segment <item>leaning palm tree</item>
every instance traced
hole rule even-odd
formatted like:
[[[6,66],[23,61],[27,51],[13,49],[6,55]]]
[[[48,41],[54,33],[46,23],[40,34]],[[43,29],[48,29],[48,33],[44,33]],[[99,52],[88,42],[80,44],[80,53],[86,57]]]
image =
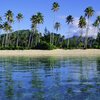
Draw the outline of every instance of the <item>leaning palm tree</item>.
[[[6,22],[3,24],[3,28],[6,33],[7,33],[6,36],[5,43],[5,47],[9,45],[7,45],[8,43],[8,34],[11,30],[12,32],[12,27],[10,26],[8,22]]]
[[[18,13],[16,17],[19,24],[19,25],[20,26],[20,23],[23,18],[23,14],[22,13]],[[19,45],[18,41],[19,43],[19,33],[18,36],[16,43],[16,47],[20,46]],[[19,30],[20,30],[20,27],[19,26]],[[19,31],[18,31],[18,32],[19,32]]]
[[[54,12],[57,12],[58,11],[60,7],[58,3],[56,2],[54,2],[52,6],[52,9],[50,9]],[[51,42],[53,45],[54,39],[54,35],[53,33],[52,43],[51,41],[51,34],[50,37],[50,44]],[[54,15],[53,26],[54,28],[55,20],[55,14]]]
[[[5,13],[5,18],[6,18],[7,22],[9,24],[10,27],[11,25],[14,22],[14,19],[13,16],[14,16],[13,12],[11,10],[9,10]],[[9,44],[10,40],[7,38],[8,39],[7,41],[8,41],[8,44]],[[7,35],[10,38],[10,35],[9,34]],[[9,40],[9,41],[8,40]]]
[[[85,17],[81,16],[79,20],[79,22],[78,26],[81,30],[80,39],[82,38],[83,30],[85,27],[86,29],[86,21]]]
[[[72,24],[73,24],[74,19],[72,15],[70,15],[66,17],[66,22],[69,26]],[[68,36],[67,48],[69,48],[69,38]],[[68,35],[70,32],[70,27],[69,28],[69,32]]]
[[[90,18],[94,15],[94,11],[92,7],[87,7],[84,12],[85,12],[85,17],[87,17],[87,25],[86,34],[85,39],[86,37],[85,41],[85,45],[84,48],[87,48],[88,35],[89,31]]]

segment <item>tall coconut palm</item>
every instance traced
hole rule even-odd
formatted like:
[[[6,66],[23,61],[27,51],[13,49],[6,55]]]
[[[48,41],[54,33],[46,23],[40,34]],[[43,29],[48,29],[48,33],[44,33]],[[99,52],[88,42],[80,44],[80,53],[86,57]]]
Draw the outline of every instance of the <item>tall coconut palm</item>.
[[[37,16],[35,15],[33,15],[30,20],[31,20],[32,26],[31,24],[32,34],[30,34],[28,42],[30,42],[28,44],[28,48],[31,48],[32,46],[33,39],[33,35],[36,29],[37,23]]]
[[[5,13],[5,17],[7,21],[7,22],[9,25],[10,27],[11,25],[14,21],[13,15],[14,16],[13,12],[10,10],[9,10]],[[10,37],[9,33],[8,35],[5,36],[9,36],[5,38],[8,39],[8,37]],[[10,41],[11,40],[8,41],[7,39],[8,45]],[[7,31],[7,33],[8,33],[8,32]]]
[[[32,16],[31,18],[32,26],[31,27],[34,34],[35,34],[35,33],[37,29],[37,25],[42,24],[44,20],[42,13],[38,12],[37,14]],[[30,41],[31,37],[30,35],[29,42],[29,47],[32,41]],[[37,44],[37,34],[36,36],[36,40],[35,47]],[[32,39],[33,41],[33,38]]]
[[[73,24],[74,19],[72,15],[70,15],[66,17],[66,22],[69,26],[69,31],[68,36],[70,34],[70,25]],[[69,37],[68,37],[67,48],[69,48]]]
[[[85,41],[85,45],[84,48],[87,48],[88,35],[89,31],[90,18],[94,15],[94,11],[92,7],[90,7],[92,6],[88,7],[84,10],[85,14],[85,17],[87,17],[87,25],[86,34],[85,39],[86,37]]]
[[[42,13],[39,12],[35,15],[37,15],[37,22],[38,24],[36,25],[43,24],[44,20],[44,15],[43,17]],[[39,43],[40,41],[40,33],[37,35],[39,35],[38,40]],[[39,29],[39,26],[38,27]]]
[[[7,34],[6,34],[5,47],[7,46],[8,42],[8,33],[13,30],[12,29],[12,28],[8,22],[6,22],[3,24],[3,28],[4,30]]]
[[[19,25],[20,26],[20,23],[23,18],[23,14],[22,13],[18,13],[16,17],[19,24]],[[16,47],[18,47],[19,46],[19,43],[18,42],[19,42],[19,33],[18,33],[17,41],[16,41]],[[19,27],[19,30],[20,30],[20,27]],[[18,32],[19,32],[19,31]]]
[[[86,29],[86,21],[85,17],[81,16],[79,20],[79,22],[78,26],[81,30],[80,39],[82,38],[83,30],[85,27]]]
[[[58,34],[58,30],[59,31],[61,26],[60,23],[61,22],[56,22],[54,26],[54,28]],[[56,44],[56,39],[54,39],[54,44]]]
[[[58,3],[56,2],[54,2],[52,6],[52,9],[51,9],[54,13],[58,11],[60,7]],[[54,44],[53,43],[54,43],[54,33],[53,35],[52,42],[51,41],[51,34],[50,37],[50,43]],[[55,14],[54,15],[53,26],[54,28],[55,20]]]

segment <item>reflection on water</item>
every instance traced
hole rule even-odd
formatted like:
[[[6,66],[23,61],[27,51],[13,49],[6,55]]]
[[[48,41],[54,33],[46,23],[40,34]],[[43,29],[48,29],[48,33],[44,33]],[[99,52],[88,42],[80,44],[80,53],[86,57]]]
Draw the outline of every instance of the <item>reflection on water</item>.
[[[100,58],[55,58],[51,57],[41,58],[24,58],[20,57],[22,58],[0,58],[0,100],[100,100]]]

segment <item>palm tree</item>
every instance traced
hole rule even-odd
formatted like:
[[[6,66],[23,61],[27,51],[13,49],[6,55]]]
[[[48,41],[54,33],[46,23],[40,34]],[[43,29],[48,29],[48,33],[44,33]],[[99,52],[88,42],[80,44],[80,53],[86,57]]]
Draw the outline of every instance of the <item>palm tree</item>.
[[[84,12],[85,12],[85,17],[87,17],[87,22],[88,20],[87,24],[86,35],[85,39],[86,37],[85,41],[85,45],[84,48],[87,48],[88,35],[89,31],[90,18],[94,15],[94,11],[92,7],[90,6],[91,7],[87,7]]]
[[[6,33],[7,33],[6,36],[5,47],[7,46],[8,42],[8,34],[11,30],[12,32],[12,27],[10,26],[8,22],[6,22],[3,24],[3,28]]]
[[[31,48],[32,47],[33,37],[33,33],[35,32],[37,23],[37,16],[35,15],[33,15],[30,20],[31,20],[32,26],[31,24],[32,34],[30,34],[28,42],[30,42],[28,44],[28,48]]]
[[[44,20],[44,15],[43,17],[42,13],[39,12],[35,15],[37,15],[37,22],[38,24],[36,25],[43,24]],[[40,33],[37,35],[39,35],[38,42],[40,42]],[[39,26],[38,27],[39,29]]]
[[[13,17],[14,15],[12,11],[10,10],[9,10],[5,13],[5,17],[7,21],[7,22],[9,25],[10,27],[11,25],[14,21]],[[7,38],[11,36],[8,35],[10,34],[6,35],[7,36],[6,39],[9,39]],[[8,45],[10,41],[6,40],[8,41]],[[8,32],[7,31],[7,33],[8,33]]]
[[[18,15],[16,16],[17,20],[19,23],[20,24],[21,21],[23,19],[23,14],[22,13],[18,13]],[[16,42],[16,47],[18,47],[19,43],[18,43],[19,42],[19,34],[18,34],[17,42]],[[19,27],[19,30],[20,30],[20,27]],[[20,26],[20,25],[19,25]],[[19,31],[18,31],[19,32]]]
[[[85,17],[81,16],[79,20],[79,22],[78,26],[81,30],[80,39],[82,38],[83,30],[85,27],[86,29],[86,21]]]
[[[74,19],[72,15],[70,15],[66,17],[66,22],[69,26],[72,24],[73,24]],[[67,48],[69,48],[69,38],[68,36]],[[70,27],[69,28],[69,32],[68,35],[70,32]]]
[[[8,23],[10,24],[14,22],[13,17],[14,14],[13,13],[11,10],[8,10],[5,14],[5,16],[7,20]]]
[[[54,2],[52,6],[52,9],[50,9],[54,12],[57,12],[58,11],[60,7],[58,3],[56,2]],[[51,34],[50,37],[50,44],[51,42],[53,45],[54,41],[54,33],[53,36],[52,43],[51,40]],[[54,19],[53,24],[54,22],[53,26],[54,28],[55,20],[55,13],[54,15]]]
[[[54,26],[54,28],[56,31],[57,33],[58,31],[59,30],[61,26],[59,22],[56,22]],[[54,39],[54,42],[56,46],[56,39]]]
[[[38,12],[37,14],[32,16],[31,18],[32,26],[31,27],[34,34],[38,32],[36,32],[37,30],[37,25],[42,24],[44,20],[42,13]],[[29,46],[27,47],[29,47],[31,43],[32,45],[33,37],[31,42],[30,39],[31,41],[31,35],[29,38]],[[35,47],[37,44],[37,36],[36,34],[36,38]]]

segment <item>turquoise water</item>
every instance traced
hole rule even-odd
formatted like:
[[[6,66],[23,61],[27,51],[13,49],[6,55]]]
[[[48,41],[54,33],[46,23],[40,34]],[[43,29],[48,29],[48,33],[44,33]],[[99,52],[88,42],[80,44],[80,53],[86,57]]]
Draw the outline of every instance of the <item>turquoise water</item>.
[[[82,57],[74,58],[56,58],[52,57],[36,58],[27,58],[22,57],[18,58],[0,58],[0,100],[100,100],[100,59],[99,57],[89,58],[80,58]]]

